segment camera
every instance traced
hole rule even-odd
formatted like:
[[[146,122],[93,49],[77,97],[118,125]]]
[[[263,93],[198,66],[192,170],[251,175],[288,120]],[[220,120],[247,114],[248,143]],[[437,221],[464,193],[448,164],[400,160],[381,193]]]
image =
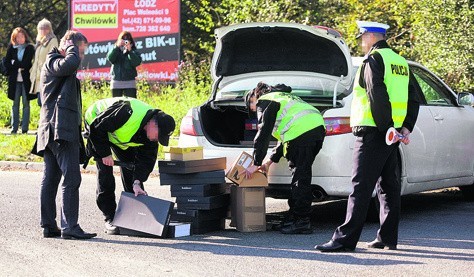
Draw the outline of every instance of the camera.
[[[124,40],[125,45],[127,45],[131,42],[129,40]]]

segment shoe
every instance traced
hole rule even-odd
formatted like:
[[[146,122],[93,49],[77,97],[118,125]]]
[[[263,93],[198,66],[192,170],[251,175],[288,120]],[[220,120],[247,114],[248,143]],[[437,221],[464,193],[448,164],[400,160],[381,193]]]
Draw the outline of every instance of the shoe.
[[[284,225],[281,227],[280,232],[284,234],[312,234],[313,232],[309,218],[300,218],[293,222],[289,222],[288,224]]]
[[[17,131],[12,130],[11,133],[12,135],[17,134]]]
[[[57,227],[53,228],[43,228],[43,237],[46,238],[60,237],[61,235],[61,230]]]
[[[105,222],[105,227],[104,232],[107,234],[112,235],[116,235],[120,234],[119,229],[119,227],[112,225],[110,220],[109,220]]]
[[[356,248],[347,247],[335,241],[331,240],[330,241],[324,244],[315,246],[315,249],[319,250],[322,252],[339,252],[354,251],[355,249]]]
[[[78,240],[86,239],[90,239],[97,236],[97,234],[95,233],[87,233],[83,231],[80,227],[77,227],[72,230],[63,230],[61,233],[61,237],[64,239],[80,239]]]
[[[388,249],[386,250],[397,250],[397,246],[396,245],[386,244],[382,242],[377,239],[374,240],[374,241],[367,243],[367,248]]]
[[[28,133],[27,129],[26,131],[21,131],[22,134],[27,134]]]

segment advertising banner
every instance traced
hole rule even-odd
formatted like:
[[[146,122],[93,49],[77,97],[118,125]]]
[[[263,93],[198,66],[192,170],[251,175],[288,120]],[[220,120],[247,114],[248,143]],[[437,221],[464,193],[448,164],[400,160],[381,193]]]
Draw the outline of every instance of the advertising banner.
[[[110,80],[110,62],[106,60],[107,53],[113,48],[121,31],[129,31],[132,35],[138,51],[142,58],[142,63],[137,69],[139,77],[151,81],[173,82],[177,77],[180,46],[180,0],[70,0],[70,29],[79,31],[87,37],[89,44],[78,75],[79,79],[88,78],[94,80]]]

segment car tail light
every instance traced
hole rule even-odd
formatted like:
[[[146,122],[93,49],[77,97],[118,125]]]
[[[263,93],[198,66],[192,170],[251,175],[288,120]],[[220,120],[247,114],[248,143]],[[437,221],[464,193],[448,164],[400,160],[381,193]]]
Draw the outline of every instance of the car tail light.
[[[194,136],[197,136],[197,133],[193,123],[193,118],[191,114],[188,114],[182,119],[180,129],[180,133],[183,134]]]
[[[350,133],[352,132],[352,128],[350,126],[350,117],[329,117],[324,119],[326,127],[326,136],[338,135],[343,134]]]

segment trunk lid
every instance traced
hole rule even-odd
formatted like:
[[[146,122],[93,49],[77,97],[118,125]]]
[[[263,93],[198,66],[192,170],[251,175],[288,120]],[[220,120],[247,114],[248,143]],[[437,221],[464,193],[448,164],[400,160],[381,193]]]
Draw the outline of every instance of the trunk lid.
[[[319,26],[314,27],[295,23],[243,23],[215,29],[216,46],[212,62],[211,70],[214,86],[212,99],[216,98],[216,92],[225,87],[234,83],[240,83],[245,79],[251,79],[260,78],[264,81],[272,76],[294,76],[296,83],[285,83],[293,87],[308,88],[320,86],[322,82],[329,83],[335,87],[328,90],[334,90],[335,94],[340,94],[347,91],[350,87],[353,73],[350,52],[345,42],[337,31]]]

